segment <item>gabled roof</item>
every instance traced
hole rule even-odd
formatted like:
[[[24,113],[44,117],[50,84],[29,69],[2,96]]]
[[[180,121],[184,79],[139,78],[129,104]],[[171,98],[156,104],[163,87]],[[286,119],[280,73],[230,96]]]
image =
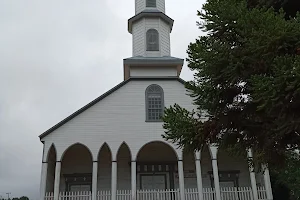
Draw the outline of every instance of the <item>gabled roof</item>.
[[[133,77],[135,78],[130,78],[122,82],[111,89],[102,95],[95,99],[94,100],[78,110],[49,129],[43,133],[39,136],[40,140],[66,123],[94,105],[117,90],[125,85],[129,82],[135,80],[176,80],[183,84],[186,82],[182,79],[177,77]]]

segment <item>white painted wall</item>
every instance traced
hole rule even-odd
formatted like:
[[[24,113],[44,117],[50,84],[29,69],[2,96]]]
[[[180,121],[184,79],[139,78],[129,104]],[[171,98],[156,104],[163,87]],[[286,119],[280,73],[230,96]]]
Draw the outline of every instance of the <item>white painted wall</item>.
[[[161,66],[157,67],[130,67],[130,77],[145,77],[154,76],[158,77],[175,76],[176,78],[177,74],[177,70],[176,67],[166,67]]]
[[[158,84],[164,89],[165,106],[168,107],[176,103],[190,110],[194,108],[191,102],[190,97],[186,95],[186,90],[182,84],[176,80],[131,80],[131,81],[98,103],[65,124],[44,138],[42,139],[45,143],[44,160],[46,162],[46,156],[52,143],[54,143],[57,151],[57,160],[60,160],[64,151],[73,144],[79,142],[87,146],[92,154],[93,158],[73,152],[69,154],[70,159],[63,160],[62,167],[62,173],[92,173],[92,160],[99,160],[98,177],[98,188],[102,190],[110,190],[111,184],[111,161],[116,160],[118,150],[124,141],[128,144],[132,158],[135,159],[138,152],[145,144],[154,141],[161,141],[166,143],[161,136],[164,132],[161,122],[149,123],[145,122],[145,91],[148,86],[152,84]],[[131,157],[128,151],[126,152],[123,147],[118,156],[118,189],[130,189],[131,172],[129,162]],[[237,169],[241,171],[240,186],[249,186],[250,182],[248,170],[246,163],[242,160],[234,160],[226,155],[219,154],[218,159],[220,170],[230,169],[229,170]],[[210,187],[210,180],[207,172],[212,170],[210,156],[207,149],[202,152],[201,160],[203,187]],[[166,160],[171,152],[165,151],[166,155],[157,147],[151,147],[145,153],[144,157],[148,159],[159,160],[158,155],[162,156],[162,161]],[[195,169],[193,157],[191,155],[184,158],[184,169],[191,170]],[[196,178],[185,179],[186,183],[186,187],[196,187]],[[180,160],[182,158],[181,150],[176,148],[173,144],[168,144],[173,147]],[[64,190],[64,180],[61,176],[61,189]],[[178,187],[178,178],[175,177],[175,187]],[[107,147],[101,149],[102,144],[107,143]],[[84,163],[83,167],[80,163]],[[101,151],[98,157],[100,149]]]
[[[135,14],[137,14],[141,12],[146,9],[146,5],[146,0],[135,0]],[[157,9],[162,12],[165,13],[165,0],[156,0]],[[147,8],[147,9],[151,9],[152,8]]]
[[[80,142],[89,147],[93,155],[93,159],[97,158],[98,153],[103,143],[106,142],[112,150],[114,159],[116,156],[116,152],[124,140],[131,149],[134,158],[138,150],[146,143],[156,140],[163,141],[161,136],[164,132],[162,126],[162,122],[154,123],[149,123],[145,122],[145,91],[148,86],[152,84],[159,84],[164,90],[165,105],[167,107],[176,103],[190,110],[194,108],[191,102],[190,97],[186,95],[186,90],[183,84],[175,80],[146,80],[140,81],[136,80],[132,80],[121,88],[110,95],[95,105],[68,122],[44,138],[45,144],[45,152],[48,152],[50,145],[54,143],[57,149],[58,159],[60,159],[63,151],[71,145],[75,143]]]
[[[136,22],[132,25],[132,39],[133,49],[132,47],[133,52],[133,56],[145,56],[145,44],[146,46],[145,39],[145,19],[143,18]]]
[[[159,18],[145,18],[135,22],[132,26],[133,48],[133,56],[159,57],[164,56],[170,56],[170,26],[164,21]],[[146,32],[150,29],[156,29],[159,33],[159,51],[146,51]]]

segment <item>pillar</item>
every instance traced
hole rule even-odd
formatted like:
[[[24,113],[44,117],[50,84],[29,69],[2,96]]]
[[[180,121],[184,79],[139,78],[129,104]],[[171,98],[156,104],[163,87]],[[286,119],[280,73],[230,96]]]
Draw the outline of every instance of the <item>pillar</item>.
[[[93,165],[92,180],[92,200],[96,200],[97,198],[97,184],[98,168],[98,161],[93,161]]]
[[[185,198],[185,193],[184,189],[185,191],[184,184],[184,175],[183,166],[183,162],[182,160],[178,160],[178,168],[179,182],[180,196],[180,200],[184,200]]]
[[[269,200],[273,200],[273,197],[272,190],[270,177],[269,170],[267,165],[263,165],[262,167],[264,172],[264,181],[267,195],[267,199]]]
[[[253,199],[256,200],[258,200],[258,192],[257,188],[256,179],[255,173],[253,165],[255,164],[253,162],[251,166],[250,164],[249,166],[250,178],[253,195]],[[247,152],[248,157],[249,161],[253,161],[253,154],[251,149],[250,148]]]
[[[216,196],[216,200],[221,200],[221,194],[219,181],[218,166],[217,161],[217,157],[218,147],[215,145],[210,145],[210,147],[209,147],[211,155],[212,163],[213,172],[214,182]]]
[[[117,161],[112,161],[112,175],[111,179],[112,178],[111,183],[112,185],[111,184],[111,189],[112,195],[111,200],[116,200],[117,196]]]
[[[132,196],[132,200],[136,200],[136,161],[131,161],[131,184]]]
[[[61,165],[61,161],[56,161],[55,174],[54,189],[54,200],[59,200],[59,195],[60,179]]]
[[[196,168],[197,184],[198,192],[199,200],[203,200],[203,185],[202,180],[201,163],[201,152],[196,152],[195,155],[195,162]]]
[[[46,162],[42,162],[41,178],[40,185],[40,200],[44,200],[46,189],[47,172],[48,168],[48,163]]]

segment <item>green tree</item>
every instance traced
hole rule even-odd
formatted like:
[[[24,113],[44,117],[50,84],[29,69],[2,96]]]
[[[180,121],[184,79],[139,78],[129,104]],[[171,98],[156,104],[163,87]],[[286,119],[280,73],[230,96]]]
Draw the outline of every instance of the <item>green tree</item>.
[[[204,143],[218,143],[221,147],[234,149],[238,153],[244,152],[246,148],[253,148],[257,162],[267,162],[273,167],[277,167],[285,163],[290,152],[299,147],[300,141],[300,25],[300,16],[286,20],[286,15],[283,10],[278,10],[260,5],[249,8],[249,2],[242,0],[208,0],[203,6],[203,10],[197,13],[201,20],[198,24],[199,28],[208,34],[198,38],[195,42],[190,44],[187,51],[188,55],[188,67],[195,72],[193,80],[186,83],[186,87],[196,106],[195,111],[189,111],[176,104],[166,109],[163,119],[166,131],[163,137],[187,149],[200,149]]]
[[[23,196],[18,199],[20,200],[28,200],[30,199],[26,196]]]
[[[13,200],[19,200],[19,198],[15,197],[13,198],[11,199]]]

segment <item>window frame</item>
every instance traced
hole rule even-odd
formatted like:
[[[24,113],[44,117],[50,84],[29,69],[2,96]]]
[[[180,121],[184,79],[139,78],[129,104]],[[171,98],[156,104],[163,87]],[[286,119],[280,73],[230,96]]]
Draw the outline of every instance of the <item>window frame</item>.
[[[156,0],[146,0],[146,8],[156,8],[157,7],[157,3]]]
[[[161,102],[161,115],[163,115],[165,106],[164,105],[164,92],[163,88],[159,85],[155,84],[152,84],[148,86],[145,91],[145,110],[146,118],[146,122],[162,122],[162,119],[149,119],[149,101],[148,103],[149,90],[150,88],[156,86],[154,87],[158,87],[160,88]]]
[[[160,41],[159,37],[159,33],[157,29],[151,28],[152,29],[148,29],[146,33],[146,51],[153,52],[161,51],[160,50],[160,46],[159,41]],[[156,35],[157,33],[157,45],[155,47],[157,48],[152,48],[152,49],[149,47],[153,45],[151,43],[150,45],[148,41],[150,36],[149,36],[150,34],[150,32],[155,32]],[[153,33],[151,33],[152,35]]]

